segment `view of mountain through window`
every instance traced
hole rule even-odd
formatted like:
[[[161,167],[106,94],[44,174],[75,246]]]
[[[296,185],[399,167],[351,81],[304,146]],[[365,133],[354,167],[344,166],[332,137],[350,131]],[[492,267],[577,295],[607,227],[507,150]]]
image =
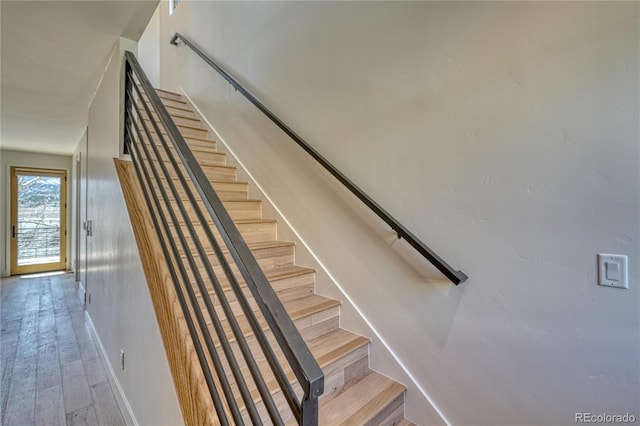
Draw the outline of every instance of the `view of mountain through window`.
[[[60,213],[61,177],[19,175],[18,180],[18,220],[17,224],[18,242],[18,257],[17,261],[19,266],[34,264],[60,262]]]

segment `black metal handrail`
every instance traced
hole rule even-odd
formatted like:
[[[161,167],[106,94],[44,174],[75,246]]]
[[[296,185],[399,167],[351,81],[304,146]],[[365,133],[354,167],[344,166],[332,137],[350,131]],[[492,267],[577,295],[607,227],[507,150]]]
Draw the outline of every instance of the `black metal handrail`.
[[[457,285],[465,281],[469,277],[461,271],[453,268],[384,209],[324,157],[299,135],[273,113],[260,101],[225,70],[196,46],[181,34],[176,32],[169,42],[177,46],[178,38],[190,48],[225,79],[229,83],[264,114],[305,151],[368,207],[397,233],[398,237],[404,239],[453,283]]]
[[[243,424],[247,420],[254,424],[262,424],[263,420],[249,388],[251,380],[255,387],[272,424],[283,424],[283,416],[266,384],[264,367],[259,368],[256,359],[256,351],[267,360],[269,377],[274,377],[294,417],[303,425],[316,425],[318,418],[318,398],[324,391],[324,377],[320,368],[206,176],[133,54],[126,51],[125,116],[124,136],[126,151],[131,155],[136,173],[142,185],[146,203],[150,211],[187,325],[219,420],[221,424]],[[277,344],[277,348],[273,347],[239,282],[242,278]],[[234,300],[241,309],[259,348],[251,347],[239,324],[238,317],[232,306]],[[275,349],[280,350],[296,378],[303,393],[299,396],[287,376]],[[186,195],[189,208],[178,202],[172,205],[171,200],[182,200],[180,189]],[[207,224],[212,220],[218,232],[218,237]],[[212,263],[207,248],[213,251],[216,264]],[[228,296],[223,286],[226,282],[233,294]],[[228,256],[241,275],[234,273]],[[229,331],[237,346],[235,351],[230,340]],[[205,238],[200,236],[197,226],[205,233]],[[216,337],[210,334],[209,321]],[[224,319],[230,330],[225,330]],[[216,267],[222,268],[222,273],[216,271]]]

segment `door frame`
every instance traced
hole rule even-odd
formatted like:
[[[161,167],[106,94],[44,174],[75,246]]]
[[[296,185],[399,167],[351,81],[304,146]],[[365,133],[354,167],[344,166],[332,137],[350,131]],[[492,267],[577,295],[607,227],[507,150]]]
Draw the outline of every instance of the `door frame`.
[[[10,205],[11,203],[11,248],[10,250],[11,256],[10,275],[26,274],[47,271],[62,270],[66,269],[67,257],[67,231],[66,227],[67,217],[67,170],[61,169],[39,168],[31,167],[11,166]],[[50,176],[61,177],[60,194],[61,199],[60,206],[60,261],[55,263],[18,266],[17,251],[18,239],[14,232],[17,227],[18,217],[18,201],[17,180],[18,174],[27,174],[32,173],[38,176]]]
[[[75,279],[76,283],[81,281],[81,273],[80,269],[81,263],[81,255],[80,251],[81,245],[81,235],[83,231],[81,224],[82,223],[81,216],[81,203],[82,193],[81,189],[82,169],[82,153],[81,151],[76,154],[76,172],[74,180],[75,186],[73,189],[75,192],[75,222],[73,225],[75,228],[75,239],[74,243],[75,247],[75,257],[73,260],[74,264],[73,266]]]

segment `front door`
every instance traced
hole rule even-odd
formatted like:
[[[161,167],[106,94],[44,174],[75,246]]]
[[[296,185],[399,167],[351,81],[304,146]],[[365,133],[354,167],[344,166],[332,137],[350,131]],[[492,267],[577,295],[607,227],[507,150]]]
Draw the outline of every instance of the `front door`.
[[[12,167],[11,172],[11,275],[59,270],[66,269],[66,170],[60,170]]]

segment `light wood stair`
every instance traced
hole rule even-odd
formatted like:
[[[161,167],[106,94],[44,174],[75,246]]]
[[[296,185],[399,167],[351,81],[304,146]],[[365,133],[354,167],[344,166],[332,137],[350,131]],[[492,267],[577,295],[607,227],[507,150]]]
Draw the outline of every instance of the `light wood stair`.
[[[157,93],[224,205],[314,356],[325,374],[325,391],[319,402],[319,425],[412,425],[404,416],[404,386],[369,369],[369,339],[339,328],[339,302],[314,293],[315,285],[315,270],[295,264],[295,243],[277,240],[277,221],[262,217],[262,201],[248,198],[249,183],[237,181],[237,169],[226,164],[226,154],[218,151],[218,147],[182,95],[157,88]],[[206,243],[205,254],[211,263],[225,295],[249,346],[253,349],[260,347],[211,247]],[[178,214],[178,226],[170,225],[172,236],[179,226],[186,237],[190,253],[178,249],[184,262],[189,255],[197,265],[215,310],[221,312],[218,296],[215,292],[182,216]],[[197,223],[197,218],[183,189],[178,189],[177,196],[167,193],[169,203],[182,203],[198,237],[203,242],[207,241],[205,227],[209,227],[217,240],[220,236],[209,216],[204,224]],[[295,424],[279,387],[264,358],[256,357],[257,363],[264,375],[266,384],[278,407],[284,407],[283,419],[289,424]],[[273,345],[275,354],[281,359],[284,372],[297,390],[296,379],[274,339],[255,302],[250,302],[250,307],[256,314],[260,325]],[[226,318],[221,314],[221,325],[237,357],[241,358],[240,350]],[[248,387],[260,413],[267,419],[265,407],[253,381],[247,380]],[[143,121],[152,132],[152,142],[164,151],[151,120],[157,120],[155,113]],[[171,164],[167,155],[163,153],[162,158],[177,188],[181,188],[178,181],[178,173]],[[248,292],[245,284],[225,247],[223,251],[236,275],[243,291]],[[215,345],[219,347],[219,342],[210,319],[205,315]],[[249,420],[242,399],[238,397],[237,402],[245,418]],[[203,297],[200,293],[197,297],[201,308],[206,313]],[[245,364],[242,368],[243,377],[251,377]],[[189,179],[180,163],[177,168]],[[230,377],[232,388],[237,391],[235,381]],[[167,183],[163,177],[161,184]]]

